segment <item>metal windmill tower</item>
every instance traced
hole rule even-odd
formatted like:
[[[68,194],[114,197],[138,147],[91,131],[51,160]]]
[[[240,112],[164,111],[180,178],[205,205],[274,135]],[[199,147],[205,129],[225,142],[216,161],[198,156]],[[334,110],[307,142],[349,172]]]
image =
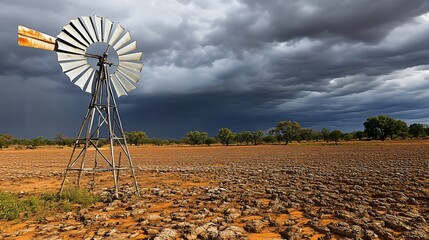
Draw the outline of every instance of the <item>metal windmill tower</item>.
[[[92,173],[92,183],[95,183],[95,173],[112,171],[115,191],[115,196],[118,197],[119,171],[129,170],[132,175],[136,193],[140,194],[131,157],[127,143],[115,98],[114,93],[119,97],[136,88],[134,85],[141,79],[140,73],[143,66],[141,62],[142,52],[134,52],[137,48],[136,41],[132,41],[130,34],[119,24],[115,24],[108,19],[94,15],[95,16],[85,16],[71,20],[69,24],[65,26],[56,38],[22,26],[18,26],[18,45],[57,52],[59,63],[63,71],[70,79],[76,85],[86,92],[91,93],[92,97],[75,142],[71,156],[64,175],[60,190],[61,194],[68,179],[69,175],[75,174],[77,178],[76,185],[80,187],[85,173]],[[103,49],[101,54],[88,53],[91,47],[95,45],[100,49],[100,44]],[[108,144],[108,149],[99,147],[102,142]],[[111,55],[117,55],[117,59],[112,59]],[[90,65],[91,61],[95,61],[94,67]]]

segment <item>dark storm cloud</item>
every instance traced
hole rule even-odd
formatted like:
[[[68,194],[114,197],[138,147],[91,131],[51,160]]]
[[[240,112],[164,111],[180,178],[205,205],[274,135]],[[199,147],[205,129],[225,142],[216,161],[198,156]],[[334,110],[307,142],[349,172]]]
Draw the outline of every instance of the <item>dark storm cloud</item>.
[[[0,10],[1,29],[0,64],[1,104],[2,108],[0,132],[8,132],[21,136],[44,136],[53,137],[56,132],[64,132],[69,136],[74,136],[89,100],[90,95],[83,93],[62,74],[55,53],[19,47],[16,43],[17,24],[21,24],[55,36],[68,21],[79,16],[94,14],[108,17],[124,26],[138,43],[138,49],[144,52],[143,59],[145,66],[137,89],[118,101],[126,130],[146,130],[150,136],[167,137],[182,137],[189,130],[202,130],[214,134],[220,127],[231,127],[234,131],[268,129],[281,120],[296,120],[306,127],[320,128],[324,127],[337,128],[348,131],[362,128],[362,122],[371,115],[386,114],[409,121],[429,122],[429,117],[423,113],[428,108],[429,98],[423,89],[429,88],[429,51],[427,47],[429,36],[429,2],[417,0],[343,1],[322,0],[306,1],[208,1],[192,0],[144,2],[138,1],[44,1],[35,3],[26,1],[6,1]]]
[[[232,45],[237,48],[244,48],[261,45],[267,42],[283,42],[299,38],[344,38],[351,41],[358,41],[371,43],[378,42],[395,27],[415,17],[427,12],[429,8],[429,3],[423,0],[417,1],[391,0],[373,1],[369,0],[355,1],[351,0],[345,1],[320,0],[306,1],[259,1],[242,1],[240,7],[215,20],[213,25],[215,30],[206,37],[209,44]]]
[[[254,1],[245,1],[214,20],[212,24],[212,31],[199,40],[199,45],[192,50],[175,52],[164,50],[166,57],[156,58],[159,62],[153,65],[169,63],[181,68],[207,67],[217,84],[201,92],[219,93],[218,97],[226,102],[234,98],[220,95],[225,92],[242,96],[252,96],[257,100],[238,111],[242,113],[255,112],[273,121],[277,120],[274,115],[281,115],[285,118],[298,120],[308,126],[330,126],[348,129],[361,128],[361,124],[368,116],[383,113],[406,119],[411,117],[400,114],[402,109],[419,108],[423,111],[425,107],[415,103],[416,96],[407,91],[393,91],[381,76],[390,75],[395,70],[426,64],[428,53],[425,43],[429,36],[427,31],[409,31],[419,25],[415,18],[428,11],[429,5],[424,0],[411,3],[407,1],[348,1],[344,2],[324,1],[272,1],[266,2]],[[343,97],[364,95],[365,99]],[[411,34],[408,39],[398,39],[404,35]],[[393,94],[385,94],[388,90]],[[210,52],[221,53],[216,55]]]

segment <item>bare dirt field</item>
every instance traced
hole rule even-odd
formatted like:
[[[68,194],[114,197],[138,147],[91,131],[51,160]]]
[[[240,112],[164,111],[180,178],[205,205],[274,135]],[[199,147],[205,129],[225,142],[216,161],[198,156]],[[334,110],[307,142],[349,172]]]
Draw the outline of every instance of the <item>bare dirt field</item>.
[[[338,145],[314,144],[303,144],[263,146],[161,147],[130,147],[137,173],[137,178],[142,194],[141,198],[125,193],[120,199],[105,203],[101,202],[86,208],[76,206],[71,212],[56,212],[42,218],[36,216],[10,221],[0,220],[0,239],[222,239],[429,239],[429,141],[352,142]],[[0,150],[0,192],[16,192],[24,196],[35,195],[48,191],[58,191],[62,175],[71,152],[70,148],[42,148],[33,150]],[[106,195],[114,184],[110,173],[96,175],[97,182],[95,192]],[[122,172],[121,177],[121,191],[127,193],[133,190],[130,172]]]

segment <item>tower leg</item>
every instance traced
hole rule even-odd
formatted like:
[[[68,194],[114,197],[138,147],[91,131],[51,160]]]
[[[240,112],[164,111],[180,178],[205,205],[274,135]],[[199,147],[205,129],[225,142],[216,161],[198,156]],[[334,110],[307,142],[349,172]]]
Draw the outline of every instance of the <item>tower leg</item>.
[[[115,162],[114,143],[115,134],[114,133],[114,129],[112,124],[111,103],[111,97],[113,97],[112,91],[111,90],[110,81],[106,81],[107,103],[107,123],[109,131],[109,138],[110,150],[112,165],[113,178],[114,182],[115,191],[115,195],[118,199],[118,183],[116,166]],[[105,71],[107,71],[107,67],[105,65]],[[112,106],[116,108],[116,105]]]
[[[74,165],[77,160],[76,158],[73,162],[73,156],[75,155],[76,149],[79,145],[80,144],[79,142],[83,131],[91,115],[93,116],[93,106],[96,101],[97,96],[95,95],[97,94],[93,94],[91,100],[88,110],[85,116],[79,131],[78,137],[76,138],[74,146],[66,169],[64,175],[59,193],[60,194],[62,194],[69,169]],[[78,186],[80,185],[79,178],[78,182]],[[83,153],[81,151],[81,153],[79,155]],[[81,165],[81,169],[83,168]]]
[[[86,151],[90,145],[89,144],[91,131],[94,119],[95,108],[92,108],[91,111],[89,123],[87,127],[87,131],[86,132],[84,149],[81,164],[79,173],[77,183],[78,188],[80,188],[80,182],[82,177],[83,171],[85,165],[85,161],[84,160],[86,156],[87,151]]]
[[[116,122],[120,135],[123,139],[124,144],[124,152],[126,157],[127,157],[130,168],[132,175],[136,192],[138,196],[141,196],[136,177],[135,172],[134,166],[132,161],[131,154],[130,154],[126,138],[123,128],[121,120],[119,114],[118,108],[116,107],[114,108],[114,112],[116,115]],[[115,98],[112,98],[114,106],[117,106]]]

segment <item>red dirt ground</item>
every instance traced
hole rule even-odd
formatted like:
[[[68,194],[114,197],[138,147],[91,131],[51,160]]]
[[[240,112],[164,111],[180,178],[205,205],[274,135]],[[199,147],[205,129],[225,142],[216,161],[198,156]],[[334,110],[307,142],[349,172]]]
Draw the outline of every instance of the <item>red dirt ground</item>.
[[[384,177],[396,171],[402,183],[392,182],[384,187],[408,194],[407,185],[414,181],[422,181],[422,196],[409,206],[422,215],[429,212],[428,203],[423,201],[428,195],[429,171],[429,141],[425,140],[408,141],[362,142],[341,143],[337,146],[331,144],[313,143],[305,143],[288,145],[248,146],[221,146],[201,147],[179,146],[155,147],[151,146],[129,147],[137,172],[137,179],[143,194],[141,200],[151,206],[145,215],[154,213],[167,214],[179,210],[173,200],[183,200],[183,196],[179,197],[171,196],[165,199],[144,194],[156,189],[206,189],[222,186],[223,182],[243,178],[242,188],[237,188],[234,192],[251,189],[252,184],[268,189],[265,183],[288,193],[296,188],[309,196],[313,196],[312,191],[320,185],[317,178],[312,178],[313,174],[322,174],[323,179],[330,179],[332,185],[342,187],[339,185],[353,186],[352,181],[364,173],[368,175],[368,181],[380,181],[380,184],[386,184]],[[32,150],[22,150],[4,149],[0,150],[0,191],[6,191],[27,194],[37,194],[48,191],[58,191],[63,173],[71,153],[71,148],[40,148]],[[306,214],[316,214],[322,208],[310,203],[309,207],[298,205],[282,213],[270,212],[254,216],[250,215],[237,217],[231,224],[244,227],[246,222],[268,216],[274,217],[277,227],[269,226],[259,233],[247,233],[248,239],[272,239],[281,238],[280,233],[290,220],[294,221],[293,225],[301,228],[301,237],[315,239],[325,235],[310,224],[311,218]],[[25,230],[26,234],[20,234],[16,239],[28,239],[35,236],[34,231],[41,226],[34,218],[24,220],[12,221],[0,221],[0,233],[11,233]],[[324,228],[331,223],[347,221],[333,211],[324,214],[317,223]],[[118,229],[122,232],[135,230],[137,218],[114,219],[119,222]],[[257,198],[248,200],[260,200],[261,209],[267,209],[275,202],[270,194],[264,192],[253,195]],[[110,174],[99,174],[96,191],[112,186],[113,182]],[[88,236],[98,230],[89,228],[79,232],[62,232],[57,234],[65,238]],[[272,166],[273,174],[278,174],[280,170],[288,176],[281,181],[269,180],[270,168],[266,166]],[[130,174],[121,176],[122,182],[131,182]],[[135,239],[144,239],[150,235],[140,232]],[[399,231],[392,229],[391,234],[398,236],[405,230]],[[257,177],[253,173],[262,175],[265,181],[259,181]],[[241,203],[233,201],[232,206],[239,208]],[[186,199],[191,202],[199,196],[193,196]],[[372,189],[363,187],[361,191],[370,191]],[[377,209],[382,216],[385,212]],[[333,234],[333,239],[341,237]],[[341,180],[342,174],[347,175]],[[338,182],[331,180],[336,178]],[[329,181],[322,183],[327,185]],[[370,214],[365,216],[371,218]]]

